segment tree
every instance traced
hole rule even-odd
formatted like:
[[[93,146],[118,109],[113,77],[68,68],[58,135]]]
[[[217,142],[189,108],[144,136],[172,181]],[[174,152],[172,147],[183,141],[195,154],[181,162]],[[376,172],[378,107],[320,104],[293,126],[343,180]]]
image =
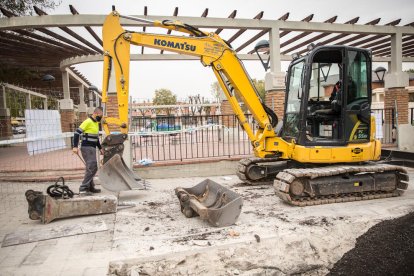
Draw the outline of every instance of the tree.
[[[254,85],[255,86],[260,98],[261,98],[264,103],[265,100],[265,95],[266,93],[265,88],[265,84],[264,80],[260,80],[252,79],[252,81]]]
[[[158,89],[155,91],[155,95],[153,99],[153,104],[156,105],[175,105],[177,102],[177,96],[167,89]],[[172,110],[172,108],[165,108],[167,109],[162,109],[166,111],[167,115],[170,115]]]
[[[217,81],[216,81],[212,83],[210,87],[210,90],[212,94],[215,99],[219,99],[221,94],[223,93],[223,91],[221,87]]]
[[[265,99],[265,85],[264,80],[260,80],[252,79],[252,82],[256,89],[258,93],[260,98],[264,101]],[[216,81],[211,84],[211,89],[210,89],[212,94],[215,98],[219,98],[219,95],[223,92],[221,88],[221,87],[217,81]],[[240,101],[238,96],[236,92],[236,98]]]
[[[13,0],[2,0],[1,7],[18,15],[32,15],[33,11],[32,7],[35,6],[39,7],[41,9],[53,9],[60,5],[61,1],[61,0],[57,1],[49,0],[17,0],[19,1]],[[2,16],[1,14],[0,17]]]
[[[411,69],[405,70],[405,72],[410,73],[414,73],[414,69],[413,68],[409,68]]]
[[[255,87],[258,94],[258,95],[263,102],[265,101],[265,96],[266,92],[265,89],[265,85],[264,80],[260,80],[252,79],[252,82]],[[221,92],[222,93],[223,93],[221,87],[217,81],[211,84],[211,91],[214,97],[218,98]],[[237,102],[241,102],[241,99],[237,92],[236,94],[235,92],[236,99],[239,101]],[[247,111],[246,107],[243,103],[242,108],[242,109],[245,113]]]

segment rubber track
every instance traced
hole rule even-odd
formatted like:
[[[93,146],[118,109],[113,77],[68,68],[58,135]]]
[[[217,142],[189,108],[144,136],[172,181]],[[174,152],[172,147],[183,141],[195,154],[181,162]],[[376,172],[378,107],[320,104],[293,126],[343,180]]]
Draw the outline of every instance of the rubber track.
[[[262,158],[253,157],[249,158],[243,159],[239,161],[238,171],[236,173],[240,180],[249,185],[272,185],[274,180],[274,177],[272,176],[260,179],[261,180],[251,180],[246,173],[247,169],[250,165],[255,164],[273,162],[281,161],[280,159],[276,158]]]
[[[409,179],[406,169],[399,166],[384,164],[376,164],[374,165],[346,166],[332,166],[320,168],[304,169],[285,169],[277,175],[274,184],[276,195],[284,201],[292,205],[299,206],[306,206],[344,202],[366,200],[400,196],[407,188]],[[399,181],[395,190],[387,192],[381,191],[376,191],[352,193],[347,193],[334,195],[313,197],[315,198],[307,197],[295,198],[289,194],[289,184],[299,178],[304,178],[313,179],[319,177],[326,177],[352,173],[365,173],[396,172],[398,176]],[[287,187],[285,191],[278,190],[281,183],[285,183]]]

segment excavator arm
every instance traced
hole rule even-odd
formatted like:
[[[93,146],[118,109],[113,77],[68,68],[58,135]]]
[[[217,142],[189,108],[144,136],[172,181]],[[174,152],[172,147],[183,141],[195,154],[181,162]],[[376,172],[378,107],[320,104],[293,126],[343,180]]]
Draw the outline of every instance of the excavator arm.
[[[106,17],[103,27],[104,63],[103,82],[103,93],[102,102],[106,104],[108,100],[107,93],[110,80],[111,70],[115,69],[115,82],[117,94],[119,117],[104,117],[103,126],[106,135],[110,135],[109,124],[118,126],[123,134],[128,134],[128,108],[130,76],[129,78],[130,48],[131,44],[199,57],[201,62],[205,66],[211,67],[222,89],[241,125],[252,143],[256,157],[280,156],[287,152],[288,144],[276,136],[274,129],[277,123],[277,116],[263,104],[248,74],[231,46],[214,33],[207,33],[179,21],[147,22],[154,26],[189,34],[191,36],[178,36],[135,32],[125,30],[120,23],[121,15],[114,11]],[[242,110],[236,97],[236,92],[250,112],[258,125],[258,130],[254,132]],[[140,18],[125,17],[129,19],[143,21]]]

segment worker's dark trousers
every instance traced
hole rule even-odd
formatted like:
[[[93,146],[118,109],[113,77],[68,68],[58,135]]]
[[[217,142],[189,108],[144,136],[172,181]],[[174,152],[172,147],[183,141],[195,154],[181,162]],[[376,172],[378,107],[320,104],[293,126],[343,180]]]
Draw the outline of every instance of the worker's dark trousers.
[[[96,147],[84,146],[81,149],[82,156],[86,164],[85,163],[86,169],[84,179],[80,187],[80,191],[89,190],[90,187],[94,186],[93,182],[93,178],[95,175],[97,171],[97,166]]]

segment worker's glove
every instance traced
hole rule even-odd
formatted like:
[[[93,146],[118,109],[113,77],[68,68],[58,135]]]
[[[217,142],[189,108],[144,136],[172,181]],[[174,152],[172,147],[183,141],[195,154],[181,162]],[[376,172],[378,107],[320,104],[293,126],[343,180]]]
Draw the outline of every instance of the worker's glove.
[[[79,149],[76,147],[75,146],[72,150],[72,151],[74,154],[78,154]]]

